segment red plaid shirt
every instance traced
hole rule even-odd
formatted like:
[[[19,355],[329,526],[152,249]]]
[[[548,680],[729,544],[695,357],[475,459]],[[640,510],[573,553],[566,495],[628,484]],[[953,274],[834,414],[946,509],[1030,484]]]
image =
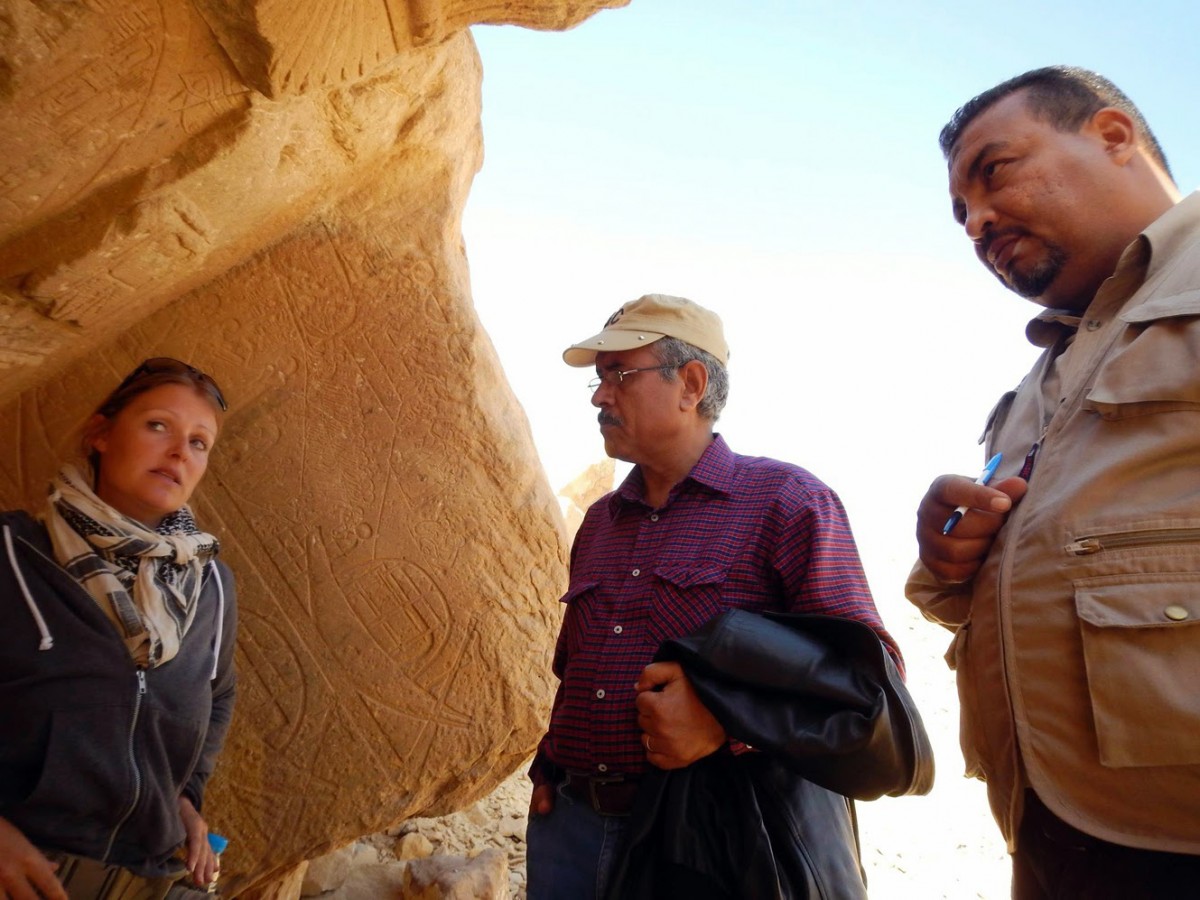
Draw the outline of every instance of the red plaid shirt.
[[[547,764],[600,776],[641,773],[649,767],[640,740],[633,686],[664,640],[689,633],[723,610],[735,608],[832,614],[856,619],[873,627],[900,666],[899,650],[883,626],[866,581],[845,511],[835,493],[805,470],[781,461],[733,454],[718,434],[687,477],[673,489],[659,510],[646,506],[641,472],[636,466],[619,488],[589,508],[573,545],[566,612],[552,666],[560,681],[547,734],[541,742],[530,776],[539,784],[551,777]]]

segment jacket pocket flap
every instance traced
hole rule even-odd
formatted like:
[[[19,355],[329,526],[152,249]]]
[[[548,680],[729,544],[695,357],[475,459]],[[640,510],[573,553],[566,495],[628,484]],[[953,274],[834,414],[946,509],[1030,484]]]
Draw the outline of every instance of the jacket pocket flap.
[[[1165,573],[1161,575],[1140,574],[1130,578],[1086,579],[1076,583],[1076,605],[1079,617],[1084,621],[1098,628],[1147,628],[1180,627],[1200,622],[1200,574],[1182,573]]]
[[[1200,316],[1200,290],[1191,290],[1167,296],[1155,297],[1139,305],[1120,314],[1120,320],[1133,324],[1142,324],[1160,319],[1185,316]]]
[[[1200,308],[1195,315],[1161,321],[1146,320],[1144,330],[1132,335],[1130,342],[1116,350],[1099,370],[1085,400],[1085,407],[1093,409],[1106,418],[1115,419],[1151,413],[1200,410],[1200,381],[1195,376],[1195,362],[1200,354]]]
[[[984,428],[978,439],[978,443],[982,444],[986,441],[987,437],[995,428],[997,424],[1003,422],[1017,395],[1017,390],[1010,390],[1003,394],[987,416]]]

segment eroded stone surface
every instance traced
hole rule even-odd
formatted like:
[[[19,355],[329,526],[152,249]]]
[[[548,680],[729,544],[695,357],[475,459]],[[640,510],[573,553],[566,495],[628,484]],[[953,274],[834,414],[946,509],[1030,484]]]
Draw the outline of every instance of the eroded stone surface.
[[[290,884],[303,861],[412,816],[446,813],[485,794],[526,758],[542,731],[553,689],[549,666],[565,575],[564,523],[534,453],[527,424],[472,308],[459,218],[481,156],[478,59],[464,24],[484,20],[561,28],[612,2],[446,3],[391,0],[361,8],[418,11],[435,26],[389,52],[362,51],[362,67],[306,57],[296,43],[327,38],[338,47],[365,46],[364,17],[307,17],[342,36],[304,34],[284,3],[228,4],[256,16],[239,24],[238,40],[269,47],[262,77],[281,77],[278,59],[310,59],[303,92],[252,80],[215,0],[105,0],[54,4],[6,0],[0,8],[0,429],[0,504],[38,508],[50,473],[74,452],[75,428],[117,379],[147,355],[181,356],[215,375],[232,403],[208,475],[193,503],[203,524],[218,534],[238,578],[241,611],[239,706],[229,745],[204,807],[211,826],[233,840],[223,859],[222,886],[228,897],[274,879]]]
[[[405,871],[403,896],[408,900],[508,900],[509,894],[505,854],[495,848],[488,848],[471,858],[459,857],[433,857],[409,862]]]
[[[601,7],[625,6],[629,0],[586,0],[577,3],[560,0],[379,0],[343,0],[338,6],[338,16],[329,16],[329,0],[195,0],[199,8],[246,82],[267,96],[318,89],[370,73],[382,62],[413,48],[438,42],[474,23],[510,24],[542,29],[566,29],[581,22]],[[310,38],[300,42],[293,37],[302,32]],[[354,21],[355,28],[346,28],[347,21]]]

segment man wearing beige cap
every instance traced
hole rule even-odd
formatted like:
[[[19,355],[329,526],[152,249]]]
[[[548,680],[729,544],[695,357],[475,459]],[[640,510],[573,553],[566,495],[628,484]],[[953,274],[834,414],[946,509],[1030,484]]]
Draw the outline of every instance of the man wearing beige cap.
[[[596,368],[590,388],[607,454],[635,465],[619,488],[590,507],[574,543],[563,625],[552,665],[560,681],[549,727],[533,763],[527,859],[529,900],[599,898],[607,893],[640,778],[654,770],[678,770],[714,754],[764,756],[729,734],[703,703],[678,662],[651,662],[663,641],[687,635],[727,609],[820,613],[853,619],[869,626],[898,664],[900,657],[875,608],[841,502],[830,489],[802,468],[773,460],[735,455],[712,428],[727,400],[729,351],[718,315],[688,300],[653,293],[621,306],[597,334],[569,347],[562,355],[569,366]],[[841,897],[864,896],[852,845],[845,864],[858,884],[836,892]]]

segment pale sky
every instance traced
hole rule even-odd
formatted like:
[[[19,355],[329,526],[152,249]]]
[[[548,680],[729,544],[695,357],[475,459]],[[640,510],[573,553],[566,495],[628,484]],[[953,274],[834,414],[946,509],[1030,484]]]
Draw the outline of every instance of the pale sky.
[[[1022,331],[1037,307],[1004,290],[977,261],[950,211],[937,133],[954,110],[971,96],[1024,70],[1055,63],[1079,64],[1107,75],[1137,103],[1157,134],[1184,194],[1200,187],[1199,53],[1200,5],[1194,3],[947,3],[634,0],[628,8],[605,11],[568,33],[541,33],[508,27],[474,27],[483,63],[485,161],[468,201],[464,225],[475,302],[527,415],[552,487],[559,489],[604,453],[585,384],[593,372],[568,368],[559,355],[568,344],[594,333],[620,304],[652,291],[686,296],[721,313],[732,350],[730,402],[717,427],[735,451],[797,462],[831,485],[845,501],[880,610],[896,630],[912,613],[901,592],[914,551],[915,508],[932,478],[948,470],[975,476],[984,460],[977,439],[999,394],[1015,386],[1035,356]],[[962,770],[958,758],[939,758],[944,778]]]
[[[635,0],[626,8],[604,11],[567,33],[544,33],[509,27],[474,27],[483,63],[485,163],[473,186],[463,223],[475,302],[528,417],[552,487],[560,488],[604,453],[585,383],[593,374],[561,363],[564,347],[595,332],[620,304],[652,291],[686,296],[722,314],[731,348],[731,400],[717,427],[737,452],[782,458],[803,465],[838,491],[850,512],[881,608],[896,601],[901,589],[880,558],[912,559],[914,509],[932,479],[946,470],[976,475],[983,461],[977,439],[995,399],[1018,382],[1036,354],[1022,333],[1036,306],[1005,290],[978,262],[951,215],[937,133],[956,107],[983,89],[1032,67],[1066,61],[1106,74],[1140,106],[1163,146],[1183,192],[1200,188],[1199,54],[1200,4],[1157,2],[1153,19],[1134,4],[1010,2],[1001,6],[944,3]]]
[[[979,265],[950,216],[937,132],[954,108],[978,91],[1031,67],[1064,60],[1106,73],[1140,105],[1164,146],[1183,190],[1200,186],[1195,90],[1200,87],[1196,4],[1163,4],[1153,22],[1107,4],[1008,4],[985,13],[956,4],[635,1],[627,8],[603,12],[568,33],[540,33],[517,28],[475,27],[484,67],[485,164],[473,187],[464,225],[476,302],[532,423],[555,488],[570,478],[600,445],[582,374],[564,367],[558,355],[568,343],[594,332],[619,304],[652,290],[687,295],[724,315],[731,343],[733,392],[721,429],[739,450],[794,458],[846,493],[855,481],[902,480],[920,494],[935,462],[954,460],[977,469],[975,440],[990,402],[1019,378],[1032,354],[1020,331],[1035,307],[1003,290]]]

